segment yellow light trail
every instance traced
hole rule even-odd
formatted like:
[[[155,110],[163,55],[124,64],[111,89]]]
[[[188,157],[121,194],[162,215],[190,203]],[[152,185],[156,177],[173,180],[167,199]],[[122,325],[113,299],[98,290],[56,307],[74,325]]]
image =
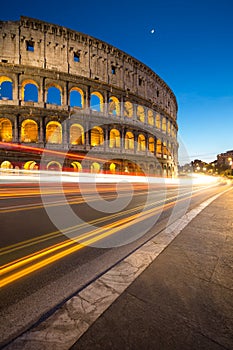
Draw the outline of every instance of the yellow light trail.
[[[36,262],[32,265],[15,272],[8,276],[2,279],[1,284],[2,287],[19,279],[20,278],[29,274],[62,258],[89,245],[101,240],[141,221],[143,221],[153,216],[160,210],[171,207],[181,201],[187,200],[187,196],[183,198],[177,199],[174,201],[147,210],[139,213],[134,214],[125,219],[124,218],[117,221],[76,237],[74,238],[79,240],[79,243],[74,242],[74,240],[66,240],[66,241],[43,250],[31,255],[2,266],[2,270],[3,274],[7,274],[12,271],[18,269],[23,266],[31,263],[37,260],[44,258],[42,261]],[[197,196],[199,193],[193,193],[191,197]],[[47,258],[46,256],[55,252],[55,254]],[[63,249],[65,249],[64,251],[56,252]],[[113,215],[120,215],[118,213]],[[131,209],[135,210],[136,208]]]
[[[14,282],[14,281],[56,261],[88,245],[92,244],[109,236],[132,225],[132,221],[134,220],[134,224],[149,218],[162,208],[165,206],[160,206],[162,207],[153,208],[145,212],[133,215],[126,219],[122,219],[118,221],[92,231],[86,234],[77,237],[75,238],[85,242],[79,243],[74,246],[45,259],[31,266],[27,267],[22,270],[18,271],[7,277],[3,278],[1,282],[1,286],[3,287],[10,283]],[[7,264],[1,268],[3,274],[6,274],[13,270],[17,269],[24,265],[34,261],[34,260],[39,259],[46,255],[50,254],[60,249],[68,248],[67,247],[74,244],[74,241],[69,240],[45,251],[39,252],[35,255],[28,257],[24,260],[13,262],[11,265]],[[174,202],[164,205],[167,207],[173,206]]]
[[[148,207],[154,206],[176,199],[177,201],[177,196],[173,196],[155,202],[147,203],[147,205],[141,204],[133,208],[126,210],[122,213],[122,212],[115,213],[107,216],[92,220],[88,222],[85,222],[81,224],[69,227],[63,230],[63,234],[59,231],[55,231],[38,237],[32,238],[28,240],[11,245],[0,249],[0,256],[2,255],[11,253],[17,250],[22,249],[28,247],[32,245],[38,244],[51,239],[55,237],[63,236],[65,234],[70,234],[89,225],[92,225],[104,223],[106,221],[112,220],[117,218],[123,214],[125,215],[129,215],[134,212],[145,209]],[[191,193],[199,192],[199,190],[196,190],[192,192],[187,192],[182,194],[182,197],[190,197]]]

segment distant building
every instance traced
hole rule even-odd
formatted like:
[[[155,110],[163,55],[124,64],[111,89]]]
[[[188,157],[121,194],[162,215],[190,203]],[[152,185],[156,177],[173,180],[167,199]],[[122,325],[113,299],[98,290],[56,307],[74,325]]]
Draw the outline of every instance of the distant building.
[[[229,150],[229,151],[217,155],[217,166],[230,168],[232,166],[233,162],[233,150]]]

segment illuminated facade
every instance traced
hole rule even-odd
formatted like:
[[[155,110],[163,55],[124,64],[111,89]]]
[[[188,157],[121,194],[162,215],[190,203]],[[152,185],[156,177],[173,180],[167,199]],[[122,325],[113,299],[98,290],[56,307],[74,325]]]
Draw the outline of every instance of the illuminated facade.
[[[21,16],[20,21],[10,22],[0,22],[1,33],[0,38],[0,167],[5,168],[15,168],[36,169],[40,168],[41,151],[45,148],[50,151],[47,160],[46,168],[97,172],[101,171],[138,173],[142,171],[157,176],[175,176],[177,171],[177,102],[174,94],[164,81],[146,65],[111,45],[89,36],[66,28]],[[59,152],[69,152],[63,164],[59,158]],[[82,157],[91,152],[91,157],[82,162]],[[10,146],[22,145],[22,149]]]

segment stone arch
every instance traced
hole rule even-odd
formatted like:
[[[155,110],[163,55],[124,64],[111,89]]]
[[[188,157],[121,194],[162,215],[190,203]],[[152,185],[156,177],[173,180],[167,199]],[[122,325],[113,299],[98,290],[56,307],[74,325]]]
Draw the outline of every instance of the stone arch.
[[[167,117],[163,117],[162,120],[162,131],[165,132],[167,131],[167,126],[166,123],[167,125],[166,118]]]
[[[11,162],[6,160],[2,162],[0,166],[1,169],[13,169],[13,166]]]
[[[84,94],[83,90],[77,87],[74,87],[70,89],[69,96],[69,105],[72,107],[78,107],[83,109],[84,107]]]
[[[46,128],[46,142],[52,144],[62,144],[62,127],[60,123],[56,121],[51,121],[47,123]]]
[[[91,130],[91,146],[98,146],[103,144],[104,140],[104,133],[102,128],[98,126],[94,126]]]
[[[57,161],[50,161],[47,165],[47,167],[46,165],[47,170],[58,171],[62,171],[62,165]]]
[[[150,152],[154,154],[155,148],[155,146],[154,137],[149,137],[148,142],[148,148]]]
[[[137,150],[139,151],[143,151],[141,152],[145,151],[146,147],[146,143],[145,136],[143,134],[139,134],[138,137],[138,145]]]
[[[55,83],[51,83],[47,85],[46,90],[47,98],[46,100],[48,104],[62,105],[62,90],[61,86]]]
[[[124,116],[127,117],[132,118],[133,116],[133,105],[130,101],[126,101],[125,103],[124,101]]]
[[[101,93],[96,91],[95,91],[91,93],[90,100],[90,106],[91,110],[99,112],[103,112],[103,97]]]
[[[159,139],[157,139],[156,152],[156,156],[160,158],[161,158],[162,152],[162,141]]]
[[[34,120],[30,119],[27,119],[23,121],[21,125],[21,142],[26,143],[34,143],[38,142],[38,126],[36,122]]]
[[[128,131],[127,133],[126,131],[125,138],[125,149],[134,150],[134,136],[132,132]]]
[[[82,167],[81,163],[77,161],[73,161],[71,164],[71,165],[74,169],[75,172],[81,172],[82,171]]]
[[[157,112],[156,117],[156,128],[160,130],[161,128],[161,119],[159,114]]]
[[[109,147],[112,148],[120,148],[121,146],[121,144],[120,131],[116,129],[112,129],[110,130],[109,143]]]
[[[137,117],[140,122],[144,123],[145,121],[145,110],[143,106],[138,105],[137,108]]]
[[[165,141],[164,140],[162,144],[163,150],[163,157],[167,159],[168,157],[168,153],[167,142]]]
[[[118,98],[114,96],[111,96],[109,99],[108,104],[109,102],[108,108],[109,114],[117,116],[120,116],[120,102]]]
[[[12,100],[13,98],[13,82],[11,78],[7,76],[0,76],[0,100]]]
[[[153,126],[154,124],[154,118],[153,111],[149,109],[147,113],[148,120],[148,124]]]
[[[91,170],[90,168],[91,172],[92,173],[99,173],[100,171],[100,164],[96,162],[93,162],[91,165]]]
[[[21,97],[23,101],[39,102],[38,101],[38,93],[39,87],[37,83],[33,80],[31,79],[27,79],[23,81],[21,87]]]
[[[38,166],[36,162],[34,161],[27,161],[24,165],[24,169],[27,170],[37,170],[38,168]]]
[[[116,174],[116,165],[113,161],[109,166],[109,168],[110,172],[114,174],[115,172]]]
[[[84,145],[84,130],[82,126],[83,125],[78,124],[74,123],[76,124],[72,124],[70,128],[70,144],[75,145]]]
[[[3,142],[12,142],[13,138],[12,123],[8,118],[0,118],[0,141]]]
[[[171,123],[169,119],[167,122],[167,132],[169,136],[171,133]]]

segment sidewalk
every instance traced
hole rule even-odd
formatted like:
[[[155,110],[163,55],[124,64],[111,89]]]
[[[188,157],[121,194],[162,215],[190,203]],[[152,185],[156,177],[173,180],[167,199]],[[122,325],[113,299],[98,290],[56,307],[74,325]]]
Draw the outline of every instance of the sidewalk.
[[[99,349],[103,350],[126,349],[140,350],[145,349],[171,350],[180,349],[195,350],[199,349],[212,350],[233,349],[233,191],[231,190],[218,198],[193,219],[164,251],[157,258],[96,321],[71,349],[78,350]]]
[[[233,350],[233,188],[213,201],[208,200],[173,224],[133,254],[110,270],[77,295],[68,301],[49,318],[17,339],[6,347],[7,350],[99,350],[203,350]]]

